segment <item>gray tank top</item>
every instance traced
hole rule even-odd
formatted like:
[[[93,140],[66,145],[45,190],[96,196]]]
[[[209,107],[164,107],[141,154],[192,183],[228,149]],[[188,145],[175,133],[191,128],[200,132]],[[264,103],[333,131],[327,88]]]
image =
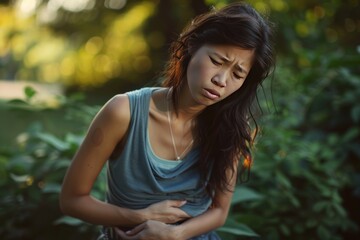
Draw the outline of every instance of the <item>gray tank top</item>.
[[[211,203],[211,199],[205,190],[205,186],[196,167],[196,163],[199,156],[199,150],[195,148],[190,151],[180,163],[171,168],[165,168],[158,164],[159,159],[153,152],[149,143],[148,126],[149,106],[152,92],[159,88],[144,88],[127,93],[130,104],[130,112],[131,116],[127,140],[123,150],[119,157],[108,161],[107,170],[107,180],[108,184],[107,199],[108,202],[122,207],[134,209],[142,209],[154,203],[164,200],[187,200],[187,203],[181,208],[191,216],[195,216],[199,215],[207,210]]]

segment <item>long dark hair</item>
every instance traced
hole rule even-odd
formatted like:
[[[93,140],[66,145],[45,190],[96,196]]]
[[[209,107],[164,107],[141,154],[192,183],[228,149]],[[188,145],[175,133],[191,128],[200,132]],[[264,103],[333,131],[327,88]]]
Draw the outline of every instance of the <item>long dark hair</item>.
[[[220,44],[240,47],[244,49],[254,50],[255,57],[250,72],[241,88],[223,100],[208,107],[200,113],[196,120],[195,135],[196,141],[201,150],[198,166],[204,179],[207,183],[207,189],[211,195],[218,190],[224,191],[229,190],[228,171],[234,174],[236,168],[235,164],[238,160],[243,159],[239,172],[240,179],[249,172],[252,159],[251,149],[258,130],[258,127],[251,111],[251,105],[256,96],[257,88],[272,71],[275,63],[272,42],[272,28],[269,22],[248,4],[242,3],[233,3],[219,10],[213,10],[197,17],[184,29],[177,40],[172,43],[170,50],[171,55],[165,73],[165,79],[162,86],[173,88],[172,97],[174,108],[178,109],[178,97],[180,90],[186,82],[186,72],[190,59],[199,48],[205,44]],[[250,123],[250,119],[255,123],[252,130]],[[207,180],[210,168],[212,169],[210,177]]]

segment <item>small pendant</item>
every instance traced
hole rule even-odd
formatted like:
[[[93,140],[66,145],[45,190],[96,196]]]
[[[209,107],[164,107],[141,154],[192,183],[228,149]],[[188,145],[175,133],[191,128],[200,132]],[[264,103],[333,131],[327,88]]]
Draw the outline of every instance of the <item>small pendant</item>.
[[[179,156],[175,159],[178,161],[180,161],[181,160]]]

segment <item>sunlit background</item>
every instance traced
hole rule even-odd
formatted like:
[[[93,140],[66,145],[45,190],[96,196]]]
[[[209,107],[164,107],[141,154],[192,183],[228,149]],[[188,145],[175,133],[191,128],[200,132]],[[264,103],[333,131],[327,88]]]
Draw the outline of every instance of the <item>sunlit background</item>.
[[[60,83],[68,87],[91,87],[98,86],[115,79],[122,81],[134,81],[141,84],[148,81],[160,71],[166,58],[168,43],[175,38],[183,26],[191,17],[208,9],[210,5],[221,6],[227,1],[154,1],[138,1],[112,0],[99,1],[93,0],[80,0],[76,1],[62,0],[14,0],[4,2],[0,9],[0,21],[1,25],[0,40],[1,80],[23,80],[47,83]],[[314,1],[295,1],[271,0],[269,1],[250,1],[260,12],[269,12],[277,17],[278,33],[283,45],[278,45],[279,51],[292,54],[300,52],[304,47],[314,48],[313,40],[347,45],[355,51],[359,40],[359,19],[356,12],[359,8],[358,0],[338,1],[327,1],[321,4]],[[299,66],[309,66],[309,59],[305,56],[299,56],[298,62]]]
[[[97,228],[77,220],[63,216],[58,209],[57,198],[64,172],[96,111],[113,95],[144,86],[152,86],[158,83],[167,60],[169,43],[176,39],[182,28],[196,15],[235,1],[223,0],[0,0],[0,239],[95,239]],[[330,0],[326,1],[304,0],[248,0],[255,8],[274,22],[276,35],[275,42],[278,64],[275,72],[259,92],[259,103],[262,108],[260,124],[261,132],[256,148],[251,180],[237,189],[228,223],[219,231],[225,240],[240,239],[295,239],[357,239],[359,235],[360,211],[360,11],[360,0]],[[105,187],[102,177],[93,192],[102,199]]]

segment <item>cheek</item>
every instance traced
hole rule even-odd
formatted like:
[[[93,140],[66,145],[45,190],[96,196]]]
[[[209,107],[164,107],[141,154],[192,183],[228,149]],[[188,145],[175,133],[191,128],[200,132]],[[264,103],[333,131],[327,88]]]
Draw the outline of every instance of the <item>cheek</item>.
[[[211,68],[207,62],[202,59],[196,58],[195,58],[190,61],[188,69],[188,77],[202,78],[205,77],[210,74],[210,70]]]
[[[188,80],[189,84],[192,84],[197,81],[194,80],[198,79],[199,71],[195,64],[191,62],[188,67],[187,72],[187,82]]]
[[[230,95],[238,90],[244,85],[244,81],[241,81],[237,82],[232,82],[232,84],[230,84],[229,88],[228,95]]]

